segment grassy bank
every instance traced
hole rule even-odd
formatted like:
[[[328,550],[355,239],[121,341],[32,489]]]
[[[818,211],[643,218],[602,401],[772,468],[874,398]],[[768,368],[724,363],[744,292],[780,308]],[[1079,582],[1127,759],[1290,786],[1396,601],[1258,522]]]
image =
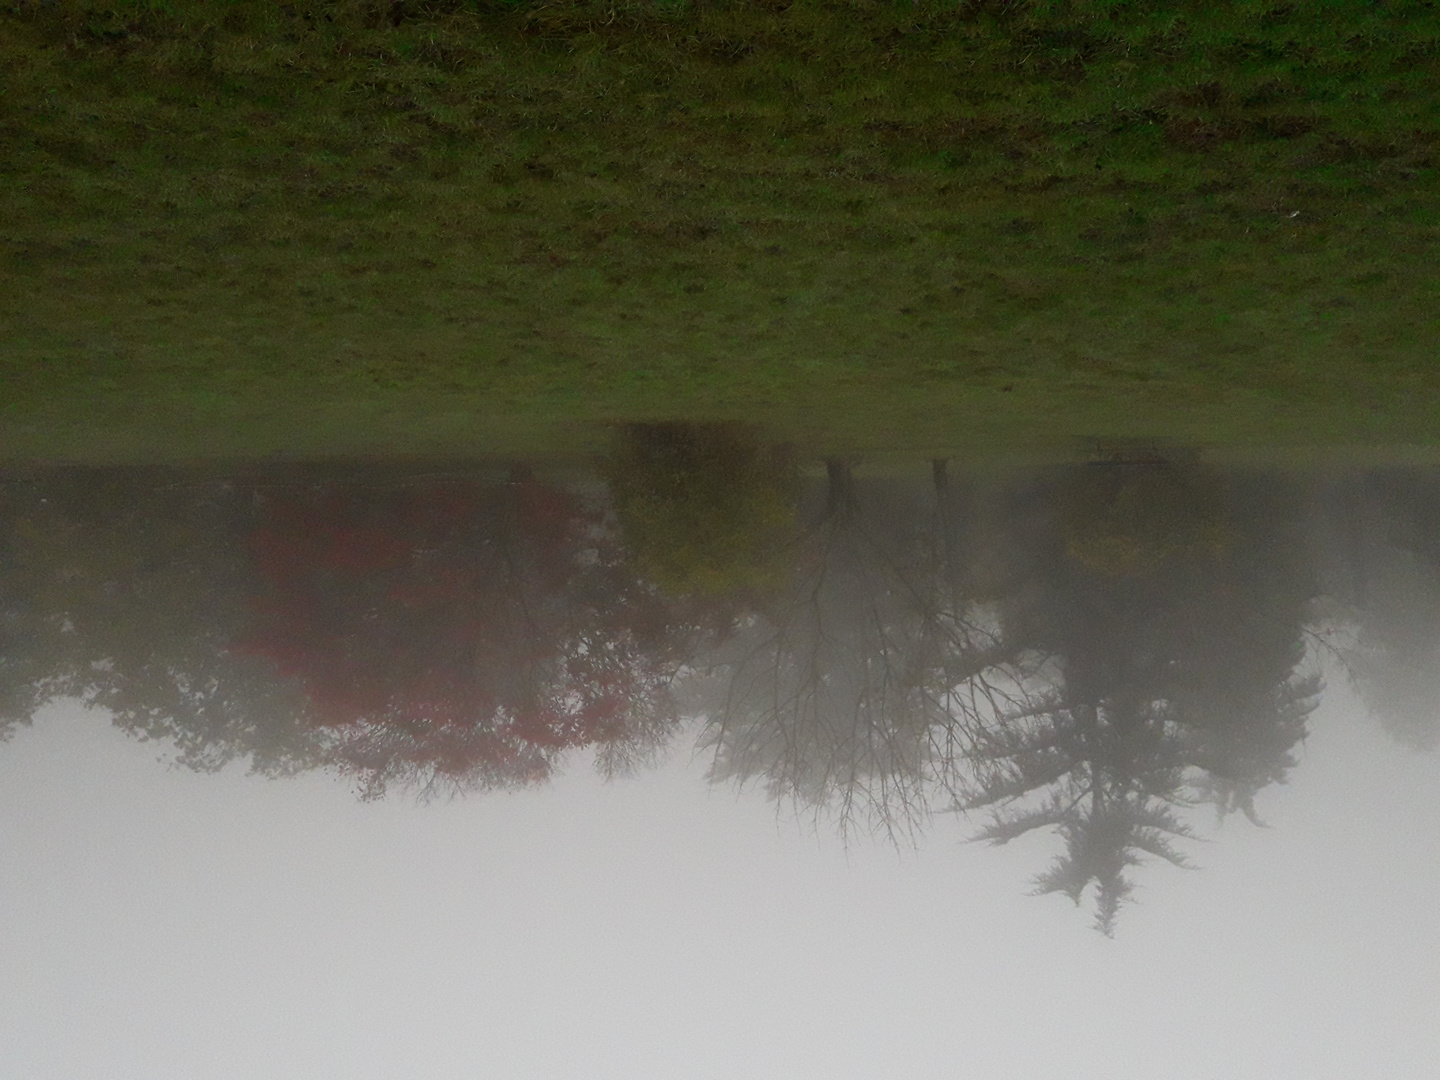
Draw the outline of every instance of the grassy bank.
[[[1027,446],[1081,434],[1178,436],[1211,443],[1440,441],[1440,244],[1440,12],[1433,3],[868,4],[856,2],[724,5],[372,3],[9,3],[0,10],[0,457],[177,458],[224,454],[545,449],[591,421],[618,418],[757,419],[812,445]]]

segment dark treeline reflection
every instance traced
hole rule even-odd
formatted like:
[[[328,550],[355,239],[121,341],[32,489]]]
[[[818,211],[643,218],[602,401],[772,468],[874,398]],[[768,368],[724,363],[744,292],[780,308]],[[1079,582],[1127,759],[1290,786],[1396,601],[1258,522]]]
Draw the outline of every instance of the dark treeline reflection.
[[[1322,690],[1321,671],[1350,680],[1374,716],[1403,744],[1430,749],[1440,732],[1440,472],[1395,468],[1327,474],[1214,468],[1187,454],[1127,453],[1022,474],[965,473],[936,460],[903,475],[872,475],[841,457],[812,466],[735,428],[658,425],[622,429],[596,477],[548,477],[523,467],[410,474],[380,467],[280,468],[219,478],[173,473],[54,471],[0,479],[0,736],[56,697],[83,697],[138,737],[166,740],[180,764],[207,771],[240,757],[268,775],[326,768],[351,777],[366,798],[400,788],[427,794],[520,786],[545,780],[568,751],[589,747],[607,775],[641,767],[697,723],[714,782],[761,784],[773,797],[854,827],[910,839],[935,813],[964,812],[978,837],[1000,844],[1038,830],[1055,833],[1060,850],[1035,887],[1093,903],[1097,926],[1109,934],[1141,861],[1185,862],[1185,839],[1215,813],[1254,816],[1256,794],[1287,776]]]

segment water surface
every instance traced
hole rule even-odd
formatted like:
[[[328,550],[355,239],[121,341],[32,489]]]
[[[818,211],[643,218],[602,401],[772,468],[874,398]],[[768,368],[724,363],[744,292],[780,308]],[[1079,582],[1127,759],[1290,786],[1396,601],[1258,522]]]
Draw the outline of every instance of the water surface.
[[[1028,1076],[1062,1067],[1078,1076],[1418,1076],[1434,1055],[1440,929],[1433,915],[1440,639],[1440,470],[1416,463],[1263,464],[1156,446],[1117,446],[1047,465],[809,456],[734,426],[630,425],[586,460],[280,465],[203,470],[29,469],[0,478],[0,702],[6,967],[0,1060],[16,1076],[870,1076],[878,1074]]]

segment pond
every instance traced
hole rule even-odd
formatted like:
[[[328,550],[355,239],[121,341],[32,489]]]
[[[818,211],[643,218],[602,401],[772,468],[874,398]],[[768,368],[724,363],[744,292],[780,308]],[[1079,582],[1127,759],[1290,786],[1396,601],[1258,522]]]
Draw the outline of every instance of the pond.
[[[1025,1076],[1079,1055],[1078,1075],[1142,1075],[1162,1056],[1196,1076],[1408,1075],[1439,1049],[1429,1015],[1440,936],[1429,902],[1440,875],[1440,761],[1440,469],[1419,460],[1269,462],[1157,444],[1111,444],[1051,462],[807,456],[751,427],[668,423],[617,425],[593,454],[535,460],[368,461],[191,468],[27,467],[0,476],[0,644],[5,935],[7,1060],[14,1075],[183,1075],[860,1076],[900,1068],[940,1076],[961,1056],[985,1076]],[[1176,1031],[1223,1033],[1177,1051]]]

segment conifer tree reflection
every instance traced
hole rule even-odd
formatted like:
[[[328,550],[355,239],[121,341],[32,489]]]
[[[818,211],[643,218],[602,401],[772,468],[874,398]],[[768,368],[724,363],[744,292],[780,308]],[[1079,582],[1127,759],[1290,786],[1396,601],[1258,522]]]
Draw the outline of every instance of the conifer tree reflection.
[[[1178,840],[1192,833],[1179,808],[1206,801],[1223,814],[1238,809],[1253,818],[1256,793],[1287,775],[1320,687],[1316,676],[1303,674],[1304,626],[1313,592],[1300,561],[1296,515],[1261,485],[1221,482],[1192,465],[1111,463],[1075,470],[1021,500],[1013,526],[1013,555],[1027,564],[1023,585],[1002,603],[1003,635],[1012,647],[1034,658],[1040,688],[1026,706],[1002,712],[976,733],[972,787],[960,800],[965,809],[991,808],[995,815],[980,836],[1000,844],[1039,828],[1054,828],[1063,840],[1064,852],[1036,882],[1038,892],[1062,892],[1079,902],[1088,886],[1096,886],[1096,926],[1113,933],[1117,911],[1134,887],[1126,872],[1148,855],[1183,866]]]

